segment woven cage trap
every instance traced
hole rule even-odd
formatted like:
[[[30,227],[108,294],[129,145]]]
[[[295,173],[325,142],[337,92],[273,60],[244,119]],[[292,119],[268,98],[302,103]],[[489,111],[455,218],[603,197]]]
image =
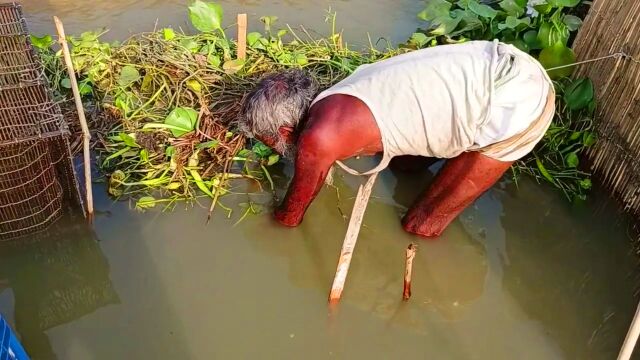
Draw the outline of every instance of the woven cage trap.
[[[15,3],[0,4],[0,240],[13,238],[42,230],[59,218],[68,209],[83,209],[68,143],[69,132],[58,105],[53,99],[42,67],[30,41],[26,24],[20,5]]]

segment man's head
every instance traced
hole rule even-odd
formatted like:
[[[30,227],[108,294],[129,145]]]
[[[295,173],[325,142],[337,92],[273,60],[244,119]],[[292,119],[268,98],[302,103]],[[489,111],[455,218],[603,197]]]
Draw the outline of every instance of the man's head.
[[[300,122],[307,114],[310,105],[318,90],[318,83],[306,72],[299,69],[291,69],[264,77],[245,99],[237,125],[239,130],[243,132],[247,137],[254,137],[271,147],[276,151],[285,156],[292,156],[295,149],[296,128]]]

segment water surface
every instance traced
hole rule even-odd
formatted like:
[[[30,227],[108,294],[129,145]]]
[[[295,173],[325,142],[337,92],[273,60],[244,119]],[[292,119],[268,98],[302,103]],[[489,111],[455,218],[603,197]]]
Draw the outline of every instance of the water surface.
[[[139,214],[125,202],[114,203],[100,186],[95,187],[97,216],[93,227],[84,226],[82,219],[67,217],[42,234],[15,243],[0,245],[0,310],[18,332],[34,359],[384,359],[407,358],[436,359],[612,359],[617,353],[636,306],[637,260],[626,232],[627,225],[597,189],[587,204],[570,204],[555,190],[524,180],[517,187],[508,181],[500,182],[460,216],[438,240],[422,240],[402,232],[398,219],[432,177],[431,170],[412,174],[383,173],[367,211],[342,302],[336,311],[329,311],[326,301],[347,223],[342,214],[350,213],[358,179],[342,174],[336,180],[337,189],[324,187],[301,226],[292,230],[278,226],[270,219],[271,194],[227,196],[223,201],[235,210],[230,219],[219,208],[210,224],[205,225],[207,203],[193,207],[180,206],[173,213],[163,213],[158,209]],[[324,30],[323,11],[330,5],[339,12],[350,38],[385,35],[400,41],[413,30],[419,1],[262,1],[224,2],[226,13],[277,14],[284,22],[303,23],[314,29]],[[120,39],[131,31],[149,30],[157,17],[160,23],[186,26],[182,1],[24,1],[33,31],[51,32],[50,15],[61,15],[71,33],[105,25],[114,29],[109,36]],[[411,241],[420,244],[414,267],[413,296],[409,302],[401,302],[404,250]],[[281,198],[291,172],[291,168],[278,164],[273,175]],[[264,211],[234,226],[248,201],[261,205]]]

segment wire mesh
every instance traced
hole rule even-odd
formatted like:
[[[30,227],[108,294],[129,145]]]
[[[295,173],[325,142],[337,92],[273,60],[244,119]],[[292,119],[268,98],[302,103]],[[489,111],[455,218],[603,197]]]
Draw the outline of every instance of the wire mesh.
[[[12,145],[3,146],[0,158],[0,236],[4,238],[14,237],[41,230],[53,222],[61,215],[62,201],[62,187],[57,178],[55,166],[56,162],[51,158],[46,141],[37,140],[29,142],[23,142]]]
[[[22,84],[36,83],[45,81],[44,72],[43,68],[37,58],[28,36],[27,35],[5,36],[0,35],[0,52],[2,56],[0,60],[0,87],[11,85]]]
[[[69,132],[58,104],[54,101],[43,70],[30,42],[25,21],[19,3],[0,4],[0,240],[6,240],[39,231],[49,226],[67,210],[82,210],[82,204],[69,146],[68,138]]]
[[[0,36],[24,35],[28,33],[25,19],[20,5],[14,2],[10,3],[0,3]]]

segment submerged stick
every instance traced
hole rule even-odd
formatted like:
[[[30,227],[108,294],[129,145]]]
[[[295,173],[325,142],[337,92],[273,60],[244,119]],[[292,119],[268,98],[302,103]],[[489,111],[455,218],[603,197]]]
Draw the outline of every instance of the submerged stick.
[[[334,303],[340,300],[348,272],[351,260],[363,218],[370,195],[378,173],[375,173],[370,176],[365,184],[359,186],[358,192],[345,237],[340,255],[336,272],[329,297],[329,302]]]
[[[403,300],[406,301],[411,297],[411,280],[412,272],[413,260],[416,254],[417,248],[416,244],[411,243],[406,250],[406,259],[404,281],[403,296]]]
[[[242,60],[246,59],[246,49],[247,27],[247,14],[237,14],[237,25],[238,29],[237,36],[237,58]]]
[[[75,104],[83,134],[83,149],[84,165],[85,187],[87,206],[87,218],[92,222],[93,211],[92,181],[90,159],[90,141],[91,137],[85,116],[82,101],[80,95],[73,65],[62,22],[58,17],[53,16],[58,35],[58,40],[62,49],[72,90],[74,96]]]
[[[632,355],[639,336],[640,336],[640,304],[639,304],[627,334],[620,352],[617,359],[620,360],[629,360]]]

